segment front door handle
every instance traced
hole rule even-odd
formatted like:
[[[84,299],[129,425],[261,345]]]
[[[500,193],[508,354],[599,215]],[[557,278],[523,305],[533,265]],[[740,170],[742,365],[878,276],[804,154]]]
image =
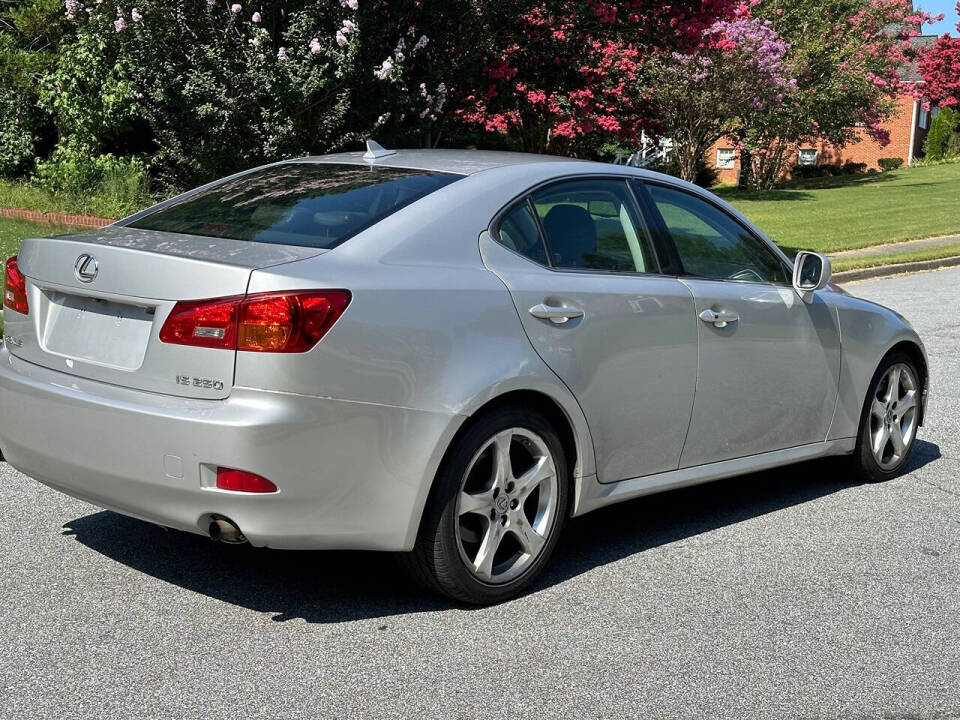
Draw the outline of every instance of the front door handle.
[[[573,318],[583,317],[584,313],[582,309],[572,307],[552,306],[544,304],[539,304],[529,308],[529,313],[535,317],[543,319],[548,319],[557,324],[562,324]]]
[[[723,328],[731,323],[739,322],[739,316],[736,312],[728,310],[714,310],[709,308],[699,313],[699,318],[704,322],[713,324],[716,328]]]

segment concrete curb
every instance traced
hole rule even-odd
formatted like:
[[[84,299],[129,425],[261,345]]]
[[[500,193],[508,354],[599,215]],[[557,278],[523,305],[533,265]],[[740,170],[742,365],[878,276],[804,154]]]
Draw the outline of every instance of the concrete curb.
[[[39,223],[87,228],[98,228],[113,223],[114,219],[55,212],[46,212],[13,208],[0,208],[0,217],[12,219],[24,220]]]
[[[870,279],[946,268],[960,265],[960,255],[924,261],[918,261],[850,270],[832,274],[832,280],[838,284]]]

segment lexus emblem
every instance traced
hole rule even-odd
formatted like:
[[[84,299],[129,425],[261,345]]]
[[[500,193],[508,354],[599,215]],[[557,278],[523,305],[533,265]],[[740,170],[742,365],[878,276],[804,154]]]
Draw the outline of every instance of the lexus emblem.
[[[76,278],[81,282],[86,283],[90,283],[97,277],[98,271],[98,260],[91,254],[82,254],[77,259],[74,269]]]

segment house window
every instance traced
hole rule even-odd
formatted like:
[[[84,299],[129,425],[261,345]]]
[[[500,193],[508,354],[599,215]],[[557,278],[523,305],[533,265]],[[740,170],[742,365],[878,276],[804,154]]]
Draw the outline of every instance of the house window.
[[[929,124],[929,111],[921,106],[919,115],[918,124],[919,128],[923,129],[927,129]]]
[[[717,160],[716,165],[717,169],[735,169],[735,150],[728,148],[721,148],[717,150]]]
[[[798,156],[798,164],[801,165],[810,166],[817,165],[818,159],[818,151],[815,149],[800,149]]]

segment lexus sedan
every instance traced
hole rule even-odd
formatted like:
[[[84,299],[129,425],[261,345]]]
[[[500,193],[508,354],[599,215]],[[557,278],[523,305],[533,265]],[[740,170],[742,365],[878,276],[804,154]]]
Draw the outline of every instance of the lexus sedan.
[[[265,548],[394,550],[413,574],[435,591],[468,603],[494,603],[518,594],[548,562],[566,520],[609,504],[677,487],[824,456],[848,455],[851,470],[870,482],[893,478],[906,464],[924,416],[928,376],[924,347],[913,328],[895,312],[851,296],[831,284],[829,260],[808,252],[792,261],[736,210],[703,189],[658,173],[604,164],[498,151],[385,150],[371,141],[368,150],[275,163],[211,183],[96,231],[28,240],[6,264],[0,379],[0,450],[11,465],[47,485],[105,508],[173,528]]]

